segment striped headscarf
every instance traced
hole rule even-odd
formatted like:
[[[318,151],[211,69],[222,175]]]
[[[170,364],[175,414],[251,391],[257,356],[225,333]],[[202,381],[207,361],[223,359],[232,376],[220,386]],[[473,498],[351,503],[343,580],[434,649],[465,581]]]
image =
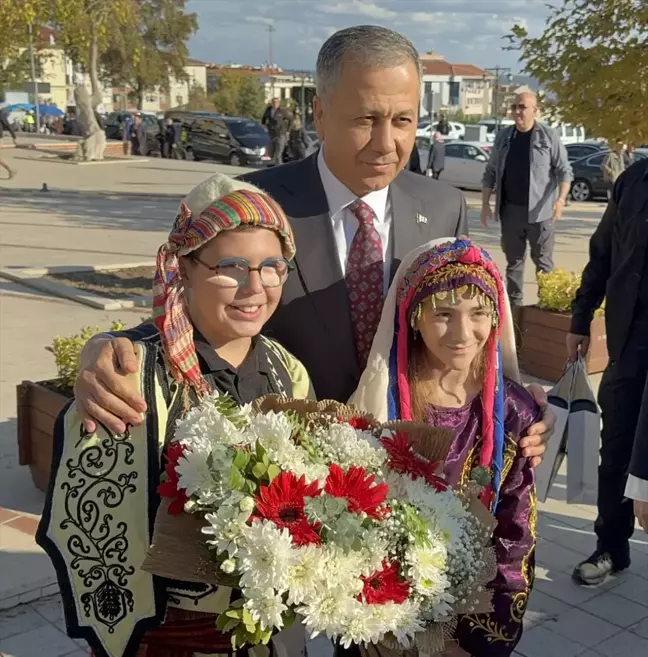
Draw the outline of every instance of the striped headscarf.
[[[217,174],[196,187],[181,204],[167,242],[160,247],[157,257],[156,270],[153,283],[153,320],[159,331],[171,373],[176,381],[190,385],[201,395],[209,393],[209,386],[201,373],[193,338],[193,331],[179,265],[179,258],[195,251],[224,231],[236,229],[241,226],[258,226],[276,231],[281,241],[283,254],[288,261],[293,260],[295,253],[295,246],[292,232],[286,216],[281,207],[268,195],[248,184]]]

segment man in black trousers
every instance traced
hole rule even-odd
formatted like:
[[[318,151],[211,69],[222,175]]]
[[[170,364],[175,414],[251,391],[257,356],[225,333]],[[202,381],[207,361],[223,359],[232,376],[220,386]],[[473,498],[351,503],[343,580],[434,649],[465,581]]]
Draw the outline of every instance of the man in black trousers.
[[[599,391],[599,403],[602,412],[601,453],[598,494],[598,517],[594,526],[598,539],[596,549],[590,557],[576,566],[572,577],[582,585],[598,585],[611,574],[630,567],[630,541],[634,528],[633,502],[626,495],[627,480],[644,389],[648,373],[648,264],[645,257],[648,244],[648,161],[643,160],[630,167],[616,181],[609,204],[601,221],[590,241],[590,259],[584,271],[573,307],[571,330],[567,337],[568,357],[574,361],[579,354],[586,355],[589,345],[589,327],[595,311],[606,298],[606,320],[607,344],[610,360],[602,379]],[[648,489],[643,494],[648,498]]]

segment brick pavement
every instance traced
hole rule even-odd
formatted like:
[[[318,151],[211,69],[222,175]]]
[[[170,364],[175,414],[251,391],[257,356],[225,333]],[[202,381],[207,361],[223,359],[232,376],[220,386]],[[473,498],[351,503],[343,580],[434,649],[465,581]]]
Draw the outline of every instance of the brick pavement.
[[[53,362],[44,349],[54,335],[77,332],[82,325],[108,326],[114,317],[135,323],[143,312],[109,314],[35,292],[0,280],[0,611],[0,653],[1,657],[54,657],[87,655],[82,643],[66,638],[51,565],[32,540],[44,496],[32,486],[27,470],[16,466],[15,409],[15,385],[23,379],[39,380],[54,374]],[[10,194],[0,194],[0,224],[2,228],[2,261],[14,266],[92,263],[98,261],[116,263],[153,256],[172,218],[175,200],[120,195],[120,185],[130,181],[139,195],[169,189],[183,193],[202,178],[221,167],[199,163],[169,163],[156,161],[161,170],[111,170],[115,165],[76,167],[32,162],[24,174],[12,181],[16,186]],[[631,571],[594,590],[575,587],[568,576],[575,563],[591,552],[595,541],[591,531],[594,509],[564,503],[564,478],[560,477],[549,501],[540,508],[537,580],[525,621],[526,631],[517,653],[526,657],[646,657],[648,653],[648,536],[638,532],[632,544],[633,564]],[[585,264],[587,239],[600,217],[599,205],[571,208],[565,221],[561,222],[556,255],[557,264],[572,269]],[[68,196],[28,194],[27,177],[34,192],[46,167],[59,170],[54,181],[71,192]],[[487,232],[478,227],[476,213],[471,214],[472,235],[492,251],[499,265],[503,264],[496,231]],[[527,268],[525,294],[533,301],[533,271]],[[83,193],[71,193],[77,182]],[[180,184],[167,185],[171,178]]]

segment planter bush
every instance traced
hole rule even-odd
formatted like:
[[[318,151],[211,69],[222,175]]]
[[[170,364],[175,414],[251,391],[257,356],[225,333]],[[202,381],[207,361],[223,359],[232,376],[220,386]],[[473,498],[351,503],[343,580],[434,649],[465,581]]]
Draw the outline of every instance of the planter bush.
[[[530,375],[554,382],[560,379],[566,363],[566,338],[571,322],[571,306],[580,283],[581,274],[557,269],[550,273],[538,275],[538,291],[539,301],[536,306],[524,306],[521,319],[521,338],[520,355],[521,367]],[[585,361],[588,373],[593,374],[604,370],[608,361],[604,315],[603,307],[596,313],[590,329],[590,347]]]
[[[48,485],[52,459],[54,426],[58,415],[72,398],[72,389],[78,372],[80,352],[89,338],[100,331],[95,327],[84,327],[79,334],[66,337],[58,336],[54,338],[52,345],[46,348],[54,355],[57,369],[57,379],[37,382],[25,381],[17,386],[17,428],[20,465],[29,466],[34,484],[41,490],[45,491]],[[122,330],[125,326],[120,322],[114,322],[110,330],[115,331]]]

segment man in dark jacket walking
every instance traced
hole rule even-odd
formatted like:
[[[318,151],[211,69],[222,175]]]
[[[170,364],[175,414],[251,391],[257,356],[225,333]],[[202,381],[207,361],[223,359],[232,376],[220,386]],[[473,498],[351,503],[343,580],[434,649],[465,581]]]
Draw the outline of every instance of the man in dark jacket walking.
[[[567,349],[570,360],[586,355],[589,345],[590,323],[596,310],[606,298],[606,321],[607,345],[610,359],[599,388],[599,403],[602,412],[601,451],[598,488],[598,516],[594,526],[598,539],[595,552],[575,568],[573,576],[578,583],[589,585],[601,584],[610,574],[629,568],[630,562],[629,540],[634,532],[633,495],[638,499],[648,494],[644,491],[625,491],[642,399],[648,373],[648,266],[646,258],[648,243],[648,223],[645,216],[648,203],[648,161],[643,160],[623,172],[614,185],[612,196],[604,215],[590,241],[590,259],[583,272],[581,283],[573,307],[571,328],[567,338]]]
[[[278,165],[282,164],[282,158],[286,145],[288,133],[292,124],[292,115],[286,110],[280,107],[280,102],[278,98],[273,98],[271,105],[267,107],[262,118],[262,123],[267,129],[270,138],[272,150],[271,157],[274,165]]]
[[[430,176],[438,180],[445,166],[445,144],[441,135],[439,132],[435,132],[431,143],[426,171],[426,175]]]
[[[4,108],[0,108],[0,142],[2,141],[4,130],[7,130],[13,139],[14,146],[18,146],[17,142],[16,135],[10,123],[8,112]],[[0,156],[0,168],[4,168],[7,172],[10,180],[17,174]]]

